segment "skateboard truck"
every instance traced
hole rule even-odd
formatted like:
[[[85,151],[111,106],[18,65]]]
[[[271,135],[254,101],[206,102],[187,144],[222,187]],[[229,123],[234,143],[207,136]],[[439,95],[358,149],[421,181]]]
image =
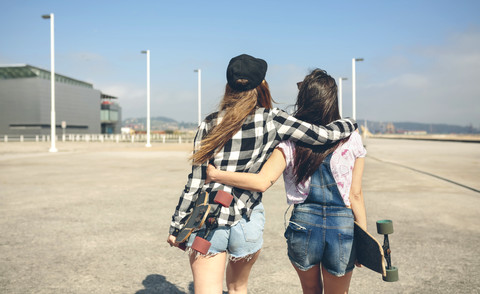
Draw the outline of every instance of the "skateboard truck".
[[[393,226],[393,222],[390,220],[380,220],[376,222],[377,230],[378,234],[384,234],[384,240],[382,248],[384,252],[384,256],[387,263],[386,270],[386,274],[383,278],[383,280],[389,282],[393,282],[398,281],[398,268],[393,266],[391,262],[391,252],[388,235],[394,233]]]

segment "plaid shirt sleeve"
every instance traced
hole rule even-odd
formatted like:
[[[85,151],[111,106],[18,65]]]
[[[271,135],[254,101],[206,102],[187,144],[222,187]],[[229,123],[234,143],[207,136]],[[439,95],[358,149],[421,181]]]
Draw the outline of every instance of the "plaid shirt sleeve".
[[[192,172],[188,175],[188,179],[184,189],[181,195],[170,225],[169,233],[176,236],[183,225],[184,219],[189,214],[200,191],[204,184],[206,177],[206,170],[209,162],[207,162],[201,165],[192,165]],[[201,141],[206,135],[208,132],[208,124],[204,120],[200,125],[194,140],[194,149],[197,150]]]
[[[276,125],[277,133],[282,140],[288,140],[299,141],[311,145],[317,145],[330,144],[334,142],[345,138],[351,135],[357,128],[357,123],[352,119],[343,119],[337,120],[325,126],[318,126],[299,120],[285,112],[286,111],[279,110],[273,120]]]

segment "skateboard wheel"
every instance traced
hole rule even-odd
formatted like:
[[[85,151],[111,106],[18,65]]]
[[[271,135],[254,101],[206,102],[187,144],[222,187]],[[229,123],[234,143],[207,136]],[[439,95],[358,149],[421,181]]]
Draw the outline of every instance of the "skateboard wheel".
[[[389,282],[393,282],[398,281],[398,268],[392,266],[389,270],[387,267],[386,272],[386,276],[384,277],[383,278],[384,281]]]
[[[196,236],[192,245],[191,248],[196,251],[202,254],[207,254],[208,251],[211,245],[212,244],[208,241],[200,237]]]
[[[225,207],[229,207],[233,199],[233,196],[230,194],[222,190],[219,190],[216,195],[214,199],[214,202],[222,205]]]
[[[393,222],[390,220],[380,220],[376,222],[377,230],[378,234],[382,234],[384,235],[391,234],[394,232],[393,227]]]

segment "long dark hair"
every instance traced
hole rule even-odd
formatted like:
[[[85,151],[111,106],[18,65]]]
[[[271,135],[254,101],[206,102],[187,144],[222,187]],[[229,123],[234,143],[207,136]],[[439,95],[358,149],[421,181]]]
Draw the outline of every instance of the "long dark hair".
[[[341,118],[339,113],[337,93],[337,86],[334,78],[328,75],[326,71],[319,69],[314,69],[299,85],[299,89],[294,116],[299,119],[313,124],[325,126],[331,122]],[[297,141],[295,150],[294,165],[295,180],[297,185],[303,182],[311,176],[318,168],[323,161],[342,142],[337,142],[333,144],[312,147]]]

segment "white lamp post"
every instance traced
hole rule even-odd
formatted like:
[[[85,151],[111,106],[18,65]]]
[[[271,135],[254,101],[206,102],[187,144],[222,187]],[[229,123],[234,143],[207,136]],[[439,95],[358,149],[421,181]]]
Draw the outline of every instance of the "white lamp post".
[[[51,111],[51,146],[48,152],[56,152],[58,151],[55,145],[56,141],[56,125],[55,102],[55,71],[54,48],[54,13],[46,15],[42,15],[42,19],[50,19],[50,25],[51,23],[50,31],[50,35],[51,57]]]
[[[200,127],[201,121],[202,123],[201,108],[201,69],[197,69],[193,71],[196,72],[198,72],[198,124]]]
[[[362,61],[365,59],[361,58],[353,58],[352,61],[352,107],[353,119],[357,120],[356,119],[356,76],[355,63],[358,61]]]
[[[339,84],[338,99],[339,109],[340,117],[343,117],[342,111],[343,103],[342,105],[343,101],[342,86],[342,81],[345,80],[347,80],[347,78],[343,77],[339,77]]]
[[[150,147],[152,146],[150,142],[150,52],[149,50],[145,50],[140,52],[147,55],[147,140],[146,147]]]

